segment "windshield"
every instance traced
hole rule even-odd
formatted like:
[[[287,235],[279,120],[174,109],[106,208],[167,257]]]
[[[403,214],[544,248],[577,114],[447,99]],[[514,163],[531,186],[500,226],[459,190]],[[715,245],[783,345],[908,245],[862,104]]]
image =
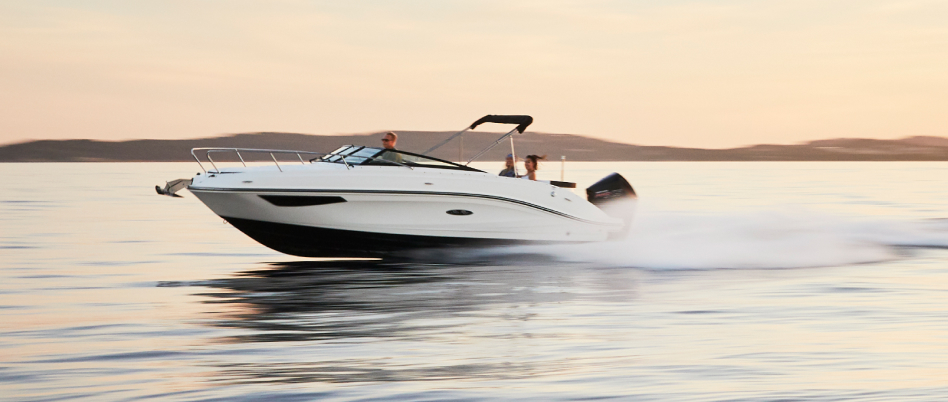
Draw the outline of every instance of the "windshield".
[[[384,165],[418,167],[475,171],[481,172],[480,170],[455,163],[417,154],[402,151],[360,146],[347,145],[337,149],[331,153],[314,160],[315,161],[334,163],[346,163],[350,165]]]
[[[347,145],[339,148],[326,155],[316,159],[314,159],[322,162],[339,163],[343,163],[343,158],[345,158],[345,163],[352,165],[357,165],[362,163],[371,158],[381,151],[382,149],[367,147]]]

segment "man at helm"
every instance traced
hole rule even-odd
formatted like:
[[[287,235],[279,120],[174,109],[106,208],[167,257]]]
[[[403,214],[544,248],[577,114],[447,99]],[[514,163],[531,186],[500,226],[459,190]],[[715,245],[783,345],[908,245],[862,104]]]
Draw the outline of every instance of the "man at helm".
[[[397,134],[393,132],[387,132],[381,140],[383,147],[386,151],[381,154],[380,159],[394,162],[398,163],[402,163],[402,155],[396,151]]]
[[[398,137],[396,133],[392,132],[389,132],[384,135],[382,139],[381,138],[383,148],[391,150],[396,150],[396,145],[397,139]]]

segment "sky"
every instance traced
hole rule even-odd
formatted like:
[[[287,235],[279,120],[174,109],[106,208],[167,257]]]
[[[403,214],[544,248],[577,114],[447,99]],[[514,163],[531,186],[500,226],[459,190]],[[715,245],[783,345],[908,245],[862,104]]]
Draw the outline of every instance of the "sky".
[[[30,140],[83,138],[109,140],[199,138],[233,133],[271,131],[327,135],[399,130],[459,130],[485,114],[529,114],[535,118],[531,131],[576,134],[633,144],[723,148],[763,143],[786,144],[829,138],[899,138],[918,135],[948,136],[948,0],[797,0],[787,1],[711,0],[621,1],[576,0],[258,1],[227,0],[99,1],[0,0],[0,145]]]

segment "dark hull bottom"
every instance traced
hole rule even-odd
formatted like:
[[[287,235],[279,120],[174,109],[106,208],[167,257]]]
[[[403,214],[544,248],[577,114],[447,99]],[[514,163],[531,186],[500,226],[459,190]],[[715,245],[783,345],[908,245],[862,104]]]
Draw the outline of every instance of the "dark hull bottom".
[[[447,248],[468,248],[530,244],[542,244],[547,242],[540,242],[519,240],[424,236],[391,234],[329,229],[227,217],[222,217],[240,231],[262,244],[281,253],[304,257],[374,257],[397,256],[413,250]]]

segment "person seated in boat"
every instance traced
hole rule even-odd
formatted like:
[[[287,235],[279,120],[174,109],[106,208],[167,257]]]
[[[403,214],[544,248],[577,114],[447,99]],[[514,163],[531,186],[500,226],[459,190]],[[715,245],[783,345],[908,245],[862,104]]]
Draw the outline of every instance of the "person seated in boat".
[[[396,151],[396,144],[398,137],[396,133],[392,132],[387,132],[381,140],[383,148],[390,151]],[[396,152],[384,152],[380,157],[380,159],[394,162],[399,163],[403,163],[402,159],[402,155]]]
[[[524,160],[525,169],[527,173],[524,175],[520,176],[520,178],[536,181],[536,171],[538,168],[539,160],[546,160],[546,155],[541,156],[535,155],[527,155]]]
[[[517,177],[515,167],[515,160],[513,154],[508,154],[505,161],[506,165],[504,169],[499,173],[499,176],[515,178]]]

